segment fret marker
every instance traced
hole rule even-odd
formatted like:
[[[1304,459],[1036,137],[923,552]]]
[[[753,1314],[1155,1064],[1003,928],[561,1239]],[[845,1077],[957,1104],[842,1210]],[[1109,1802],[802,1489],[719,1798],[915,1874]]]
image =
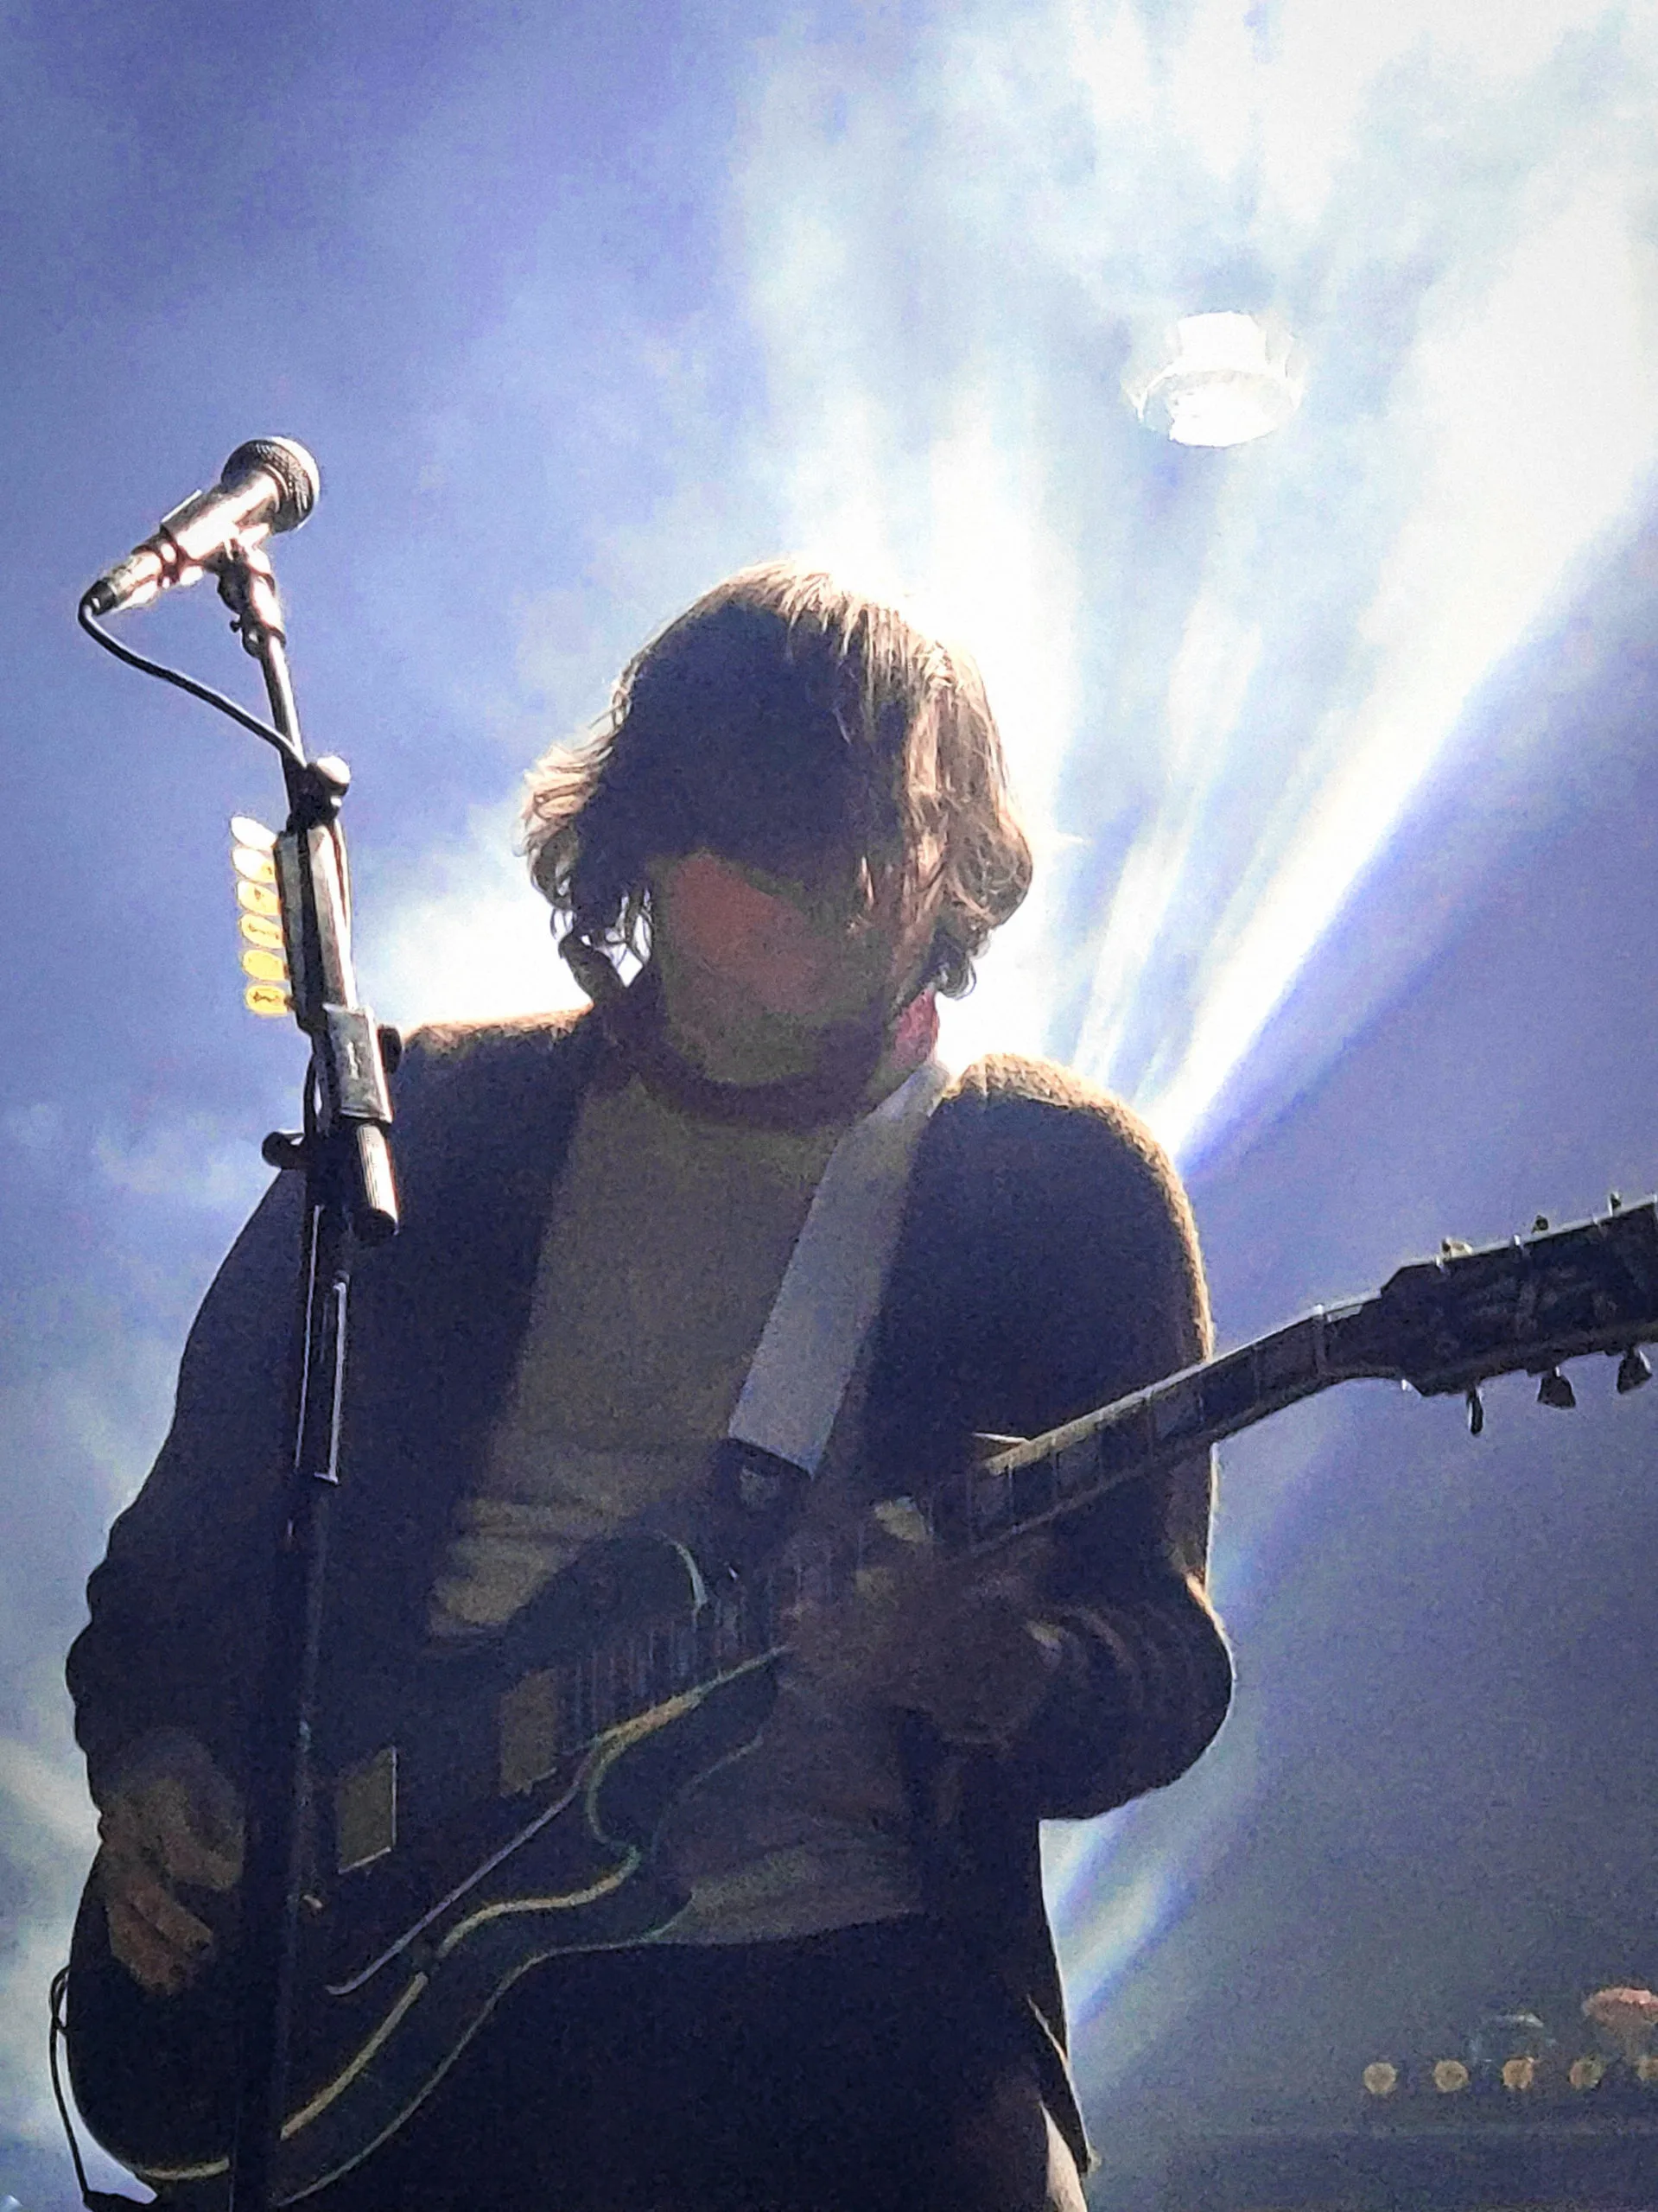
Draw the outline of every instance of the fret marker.
[[[880,1501],[872,1508],[873,1516],[884,1533],[899,1541],[913,1546],[925,1546],[932,1541],[932,1534],[923,1510],[912,1497],[900,1496]]]

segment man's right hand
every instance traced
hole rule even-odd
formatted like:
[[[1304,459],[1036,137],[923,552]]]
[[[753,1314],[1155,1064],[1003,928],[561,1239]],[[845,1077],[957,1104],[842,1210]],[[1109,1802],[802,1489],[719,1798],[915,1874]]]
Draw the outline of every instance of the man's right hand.
[[[213,1954],[213,1930],[179,1900],[181,1886],[227,1891],[239,1880],[243,1860],[243,1815],[238,1795],[199,1740],[181,1731],[163,1729],[135,1744],[105,1789],[94,1877],[104,1904],[112,1954],[144,1988],[160,1995],[175,1993],[191,1984]]]

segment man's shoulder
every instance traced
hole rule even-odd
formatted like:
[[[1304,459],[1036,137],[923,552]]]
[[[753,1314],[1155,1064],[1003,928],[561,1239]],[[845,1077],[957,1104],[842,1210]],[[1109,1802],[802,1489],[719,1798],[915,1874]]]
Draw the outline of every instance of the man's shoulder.
[[[583,1008],[486,1020],[431,1022],[411,1031],[405,1039],[391,1092],[397,1119],[394,1143],[411,1142],[422,1153],[434,1147],[441,1158],[458,1141],[471,1145],[487,1131],[509,1149],[517,1141],[533,1146],[581,1093],[590,1072],[598,1032]]]
[[[403,1058],[446,1070],[513,1065],[561,1052],[579,1035],[590,1009],[539,1011],[486,1020],[429,1021],[412,1029],[403,1039]]]
[[[486,1090],[496,1084],[509,1089],[524,1077],[543,1081],[566,1072],[579,1076],[592,1034],[585,1007],[475,1020],[431,1021],[410,1031],[403,1040],[397,1080],[400,1088],[425,1092]]]
[[[1114,1159],[1131,1173],[1137,1169],[1163,1181],[1174,1174],[1166,1152],[1144,1121],[1121,1099],[1069,1067],[1050,1061],[1008,1053],[992,1053],[975,1061],[955,1079],[939,1109],[962,1127],[981,1118],[992,1141],[999,1138],[1015,1144],[1083,1151],[1099,1160]]]

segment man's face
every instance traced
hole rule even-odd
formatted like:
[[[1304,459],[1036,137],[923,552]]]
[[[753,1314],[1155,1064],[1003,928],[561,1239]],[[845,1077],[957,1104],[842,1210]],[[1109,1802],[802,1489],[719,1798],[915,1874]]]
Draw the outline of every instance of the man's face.
[[[747,1009],[814,1029],[848,1021],[889,1001],[920,957],[931,925],[931,917],[905,931],[889,918],[860,912],[845,881],[816,884],[701,851],[652,864],[652,936],[669,984],[712,1000],[728,1018]]]

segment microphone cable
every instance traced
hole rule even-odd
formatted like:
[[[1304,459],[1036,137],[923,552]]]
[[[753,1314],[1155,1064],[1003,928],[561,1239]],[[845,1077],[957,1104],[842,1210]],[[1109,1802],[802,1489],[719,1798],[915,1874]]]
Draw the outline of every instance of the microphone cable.
[[[138,654],[115,638],[90,611],[90,592],[77,605],[77,621],[85,632],[115,658],[141,672],[168,683],[214,708],[275,747],[287,760],[303,766],[290,743],[274,728],[224,693],[176,670]]]

